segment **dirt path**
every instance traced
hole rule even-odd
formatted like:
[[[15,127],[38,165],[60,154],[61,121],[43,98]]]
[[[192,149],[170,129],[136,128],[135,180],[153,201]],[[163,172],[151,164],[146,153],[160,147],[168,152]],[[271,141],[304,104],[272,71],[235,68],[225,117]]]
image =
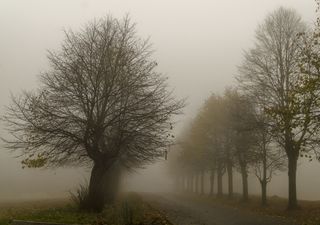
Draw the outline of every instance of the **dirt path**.
[[[253,213],[241,211],[237,209],[222,206],[214,204],[207,202],[202,202],[194,200],[188,199],[183,198],[175,195],[167,194],[146,194],[142,194],[144,199],[148,202],[154,207],[158,209],[166,215],[170,221],[177,225],[292,225],[295,223],[291,223],[282,219],[268,216],[258,215]]]

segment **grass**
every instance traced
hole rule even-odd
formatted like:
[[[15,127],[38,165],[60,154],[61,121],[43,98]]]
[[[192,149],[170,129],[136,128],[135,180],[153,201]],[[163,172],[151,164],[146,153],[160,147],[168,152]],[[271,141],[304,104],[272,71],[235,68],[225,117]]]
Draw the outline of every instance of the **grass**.
[[[124,196],[123,196],[113,205],[106,206],[102,213],[89,213],[80,211],[69,201],[64,199],[56,200],[24,202],[5,204],[0,204],[0,225],[10,224],[13,219],[22,220],[44,222],[49,222],[73,224],[80,224],[103,225],[103,224],[114,225],[172,225],[163,215],[141,200],[139,196],[135,194],[129,194]]]
[[[320,225],[320,201],[299,201],[300,209],[296,210],[287,210],[287,199],[276,196],[269,197],[267,206],[261,206],[261,200],[259,196],[250,196],[250,201],[246,202],[241,201],[241,196],[237,195],[232,199],[225,197],[221,198],[209,197],[206,195],[202,196],[196,195],[190,196],[183,196],[198,201],[204,201],[225,206],[225,207],[229,207],[247,211],[259,214],[272,216],[275,217],[280,217],[297,224],[302,225]]]

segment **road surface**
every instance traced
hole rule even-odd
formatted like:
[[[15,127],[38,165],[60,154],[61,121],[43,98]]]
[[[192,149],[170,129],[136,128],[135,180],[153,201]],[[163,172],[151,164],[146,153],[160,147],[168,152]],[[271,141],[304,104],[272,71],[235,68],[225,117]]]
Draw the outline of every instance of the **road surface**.
[[[209,202],[194,200],[171,194],[148,194],[144,193],[142,195],[145,201],[147,201],[150,205],[164,213],[170,221],[176,225],[295,225],[295,223],[289,222],[281,218],[261,215],[229,207],[223,206]]]

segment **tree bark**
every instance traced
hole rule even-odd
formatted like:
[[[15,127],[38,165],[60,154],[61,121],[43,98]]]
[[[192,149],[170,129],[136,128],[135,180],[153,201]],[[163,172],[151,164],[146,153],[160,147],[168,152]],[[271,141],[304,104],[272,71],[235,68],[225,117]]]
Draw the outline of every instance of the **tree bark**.
[[[89,186],[88,198],[86,202],[84,202],[83,208],[89,211],[101,212],[103,209],[105,202],[105,189],[104,191],[105,185],[105,181],[104,176],[106,172],[105,166],[104,168],[103,165],[99,165],[98,163],[94,163],[94,165],[92,169],[91,174]]]
[[[244,202],[248,201],[249,197],[248,196],[248,176],[246,166],[245,164],[242,164],[241,167],[242,184],[243,188],[243,194],[242,199]]]
[[[184,190],[184,176],[180,176],[179,179],[179,191],[183,192]]]
[[[260,180],[262,192],[261,193],[261,204],[264,206],[268,205],[267,204],[267,152],[265,138],[263,135],[263,176],[261,182]]]
[[[178,191],[179,189],[179,176],[176,176],[175,179],[174,185],[175,191]]]
[[[262,206],[266,206],[267,204],[267,182],[266,180],[262,180],[260,181],[261,187],[261,202]]]
[[[218,184],[217,197],[222,197],[223,195],[223,185],[222,181],[223,183],[222,177],[223,179],[223,171],[222,171],[223,169],[221,164],[219,163],[221,165],[218,165],[217,178],[218,178],[217,181]]]
[[[233,172],[232,163],[230,162],[229,161],[227,165],[228,181],[228,196],[229,198],[233,198]]]
[[[199,191],[199,187],[198,189],[199,185],[199,182],[198,175],[196,172],[195,179],[195,191],[198,195]]]
[[[181,189],[181,177],[177,175],[175,179],[175,191],[180,191]]]
[[[288,157],[288,171],[289,187],[288,185],[289,190],[288,202],[288,208],[289,210],[298,209],[297,195],[296,184],[296,179],[297,161],[297,157],[293,154]]]
[[[183,175],[182,178],[182,191],[184,191],[185,193],[186,189],[186,182],[185,175]]]
[[[194,175],[191,175],[190,178],[190,189],[191,187],[190,192],[193,193],[194,191]]]
[[[187,181],[187,192],[190,192],[190,188],[191,190],[190,185],[190,176],[191,175],[187,176],[186,183]]]
[[[210,195],[213,196],[214,194],[214,182],[215,174],[215,170],[212,169],[211,171],[210,178]]]
[[[188,180],[188,192],[192,193],[193,191],[193,176],[191,175],[189,175]]]
[[[200,182],[201,188],[201,195],[205,194],[204,193],[204,170],[201,170],[201,182],[200,180],[201,184]]]
[[[299,152],[294,146],[294,144],[292,138],[291,130],[287,129],[285,132],[285,148],[288,159],[288,178],[289,182],[288,189],[288,210],[291,210],[298,209],[297,197],[296,182],[297,161],[298,160]],[[289,128],[289,125],[285,126]]]
[[[119,192],[121,179],[121,167],[118,165],[114,165],[108,169],[106,171],[103,179],[105,180],[104,188],[105,196],[105,201],[104,199],[105,204],[110,204],[114,203],[117,196]]]

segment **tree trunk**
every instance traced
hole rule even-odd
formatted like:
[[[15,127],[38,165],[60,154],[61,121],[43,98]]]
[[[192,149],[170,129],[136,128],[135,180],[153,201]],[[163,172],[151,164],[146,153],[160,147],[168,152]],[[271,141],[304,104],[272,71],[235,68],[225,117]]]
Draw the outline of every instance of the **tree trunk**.
[[[222,197],[223,195],[223,183],[222,185],[223,179],[222,181],[223,175],[223,171],[222,171],[223,169],[221,165],[218,165],[218,169],[217,173],[218,171],[217,177],[218,179],[217,180],[218,186],[217,197]]]
[[[243,164],[242,163],[241,168],[242,183],[243,189],[243,195],[242,199],[244,202],[248,201],[249,197],[248,199],[248,176],[246,166],[247,165]]]
[[[194,191],[194,175],[191,175],[190,180],[190,189],[191,187],[190,192],[193,193]]]
[[[175,181],[175,191],[180,191],[181,189],[181,177],[178,175],[177,174]]]
[[[108,169],[105,173],[104,178],[105,182],[104,186],[105,198],[105,204],[110,204],[114,203],[117,196],[120,188],[121,176],[121,167],[118,165],[114,165]]]
[[[296,179],[297,161],[297,157],[293,156],[290,155],[288,158],[288,171],[289,187],[288,208],[289,210],[296,209],[298,209],[297,195],[296,186]]]
[[[205,194],[204,193],[204,172],[205,171],[201,170],[201,182],[200,180],[201,184],[200,182],[201,188],[201,195]]]
[[[186,178],[186,191],[189,192],[190,190],[190,178],[188,175]]]
[[[213,196],[214,194],[214,184],[215,170],[212,169],[211,171],[210,178],[210,195]]]
[[[192,193],[193,191],[193,176],[191,175],[189,175],[188,180],[188,192]]]
[[[261,182],[260,180],[262,192],[261,193],[261,202],[262,206],[266,206],[267,204],[267,153],[266,144],[264,136],[263,137],[263,170],[263,176]]]
[[[184,179],[184,175],[181,176],[181,181],[180,186],[181,184],[180,188],[181,186],[181,191],[185,191],[185,186]]]
[[[195,191],[198,195],[199,191],[198,189],[199,183],[198,175],[196,172],[195,179]]]
[[[96,163],[95,163],[92,169],[91,174],[89,186],[88,198],[86,202],[85,201],[83,206],[79,206],[89,211],[101,212],[103,209],[105,202],[105,189],[104,191],[105,185],[105,181],[104,176],[106,172],[106,170],[103,166]]]
[[[229,198],[233,198],[233,172],[232,163],[228,162],[227,166],[228,180],[228,196]]]
[[[185,191],[185,179],[183,174],[181,177],[181,191]]]
[[[261,202],[262,206],[266,206],[267,204],[267,182],[266,180],[262,180],[260,181],[261,187]]]
[[[186,174],[184,177],[184,191],[187,192],[188,192],[188,177]]]
[[[176,176],[175,179],[175,181],[174,185],[175,191],[177,191],[181,188],[179,188],[179,182],[180,184],[179,180],[179,176]]]
[[[184,190],[184,176],[180,176],[179,181],[179,191],[183,192]]]

